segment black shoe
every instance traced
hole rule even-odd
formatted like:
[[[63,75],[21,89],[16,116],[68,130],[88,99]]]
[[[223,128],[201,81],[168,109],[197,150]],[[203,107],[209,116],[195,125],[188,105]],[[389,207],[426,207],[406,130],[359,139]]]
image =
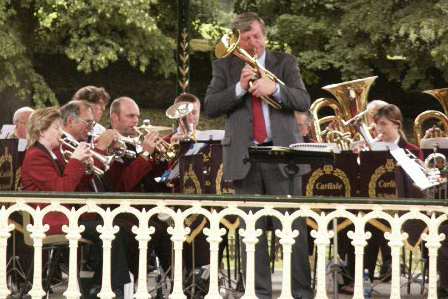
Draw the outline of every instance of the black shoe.
[[[93,285],[89,290],[87,295],[87,299],[96,299],[99,297],[97,296],[101,289],[101,286],[99,285]]]
[[[115,293],[115,298],[118,299],[124,299],[124,288],[122,287],[123,288],[119,288],[112,291]]]

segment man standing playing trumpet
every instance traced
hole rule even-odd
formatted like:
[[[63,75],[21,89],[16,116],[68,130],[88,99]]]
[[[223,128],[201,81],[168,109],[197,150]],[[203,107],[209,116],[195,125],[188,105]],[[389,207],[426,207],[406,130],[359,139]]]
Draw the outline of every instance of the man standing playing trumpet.
[[[213,78],[208,88],[204,104],[204,111],[210,118],[226,114],[225,135],[223,142],[224,179],[233,181],[236,192],[240,194],[259,194],[284,195],[288,194],[288,179],[282,166],[265,163],[246,163],[249,146],[266,146],[273,145],[284,146],[303,141],[295,125],[294,110],[305,111],[309,109],[310,99],[300,75],[300,71],[295,58],[288,54],[266,51],[266,32],[263,20],[256,13],[248,12],[237,16],[232,25],[233,33],[239,31],[239,47],[255,57],[259,67],[255,69],[239,59],[239,53],[215,61],[213,65]],[[294,298],[313,298],[310,286],[310,274],[306,227],[304,219],[297,219],[292,228],[300,230],[293,246],[292,261],[292,293]],[[263,233],[256,246],[255,286],[257,298],[272,298],[272,287],[266,237]],[[270,97],[281,109],[274,109],[259,97]],[[266,77],[263,68],[268,70],[281,79],[274,81]],[[267,225],[267,219],[260,219],[257,223],[257,227],[265,229]],[[273,219],[274,228],[281,228],[278,219]],[[294,194],[301,194],[301,190],[295,190]]]

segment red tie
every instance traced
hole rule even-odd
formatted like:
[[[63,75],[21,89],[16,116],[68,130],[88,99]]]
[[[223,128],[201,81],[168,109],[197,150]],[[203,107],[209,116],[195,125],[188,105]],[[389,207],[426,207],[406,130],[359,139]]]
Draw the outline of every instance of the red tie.
[[[252,96],[252,103],[253,125],[253,132],[254,140],[259,144],[265,143],[265,142],[267,138],[267,134],[265,122],[262,107],[261,101],[258,97]]]

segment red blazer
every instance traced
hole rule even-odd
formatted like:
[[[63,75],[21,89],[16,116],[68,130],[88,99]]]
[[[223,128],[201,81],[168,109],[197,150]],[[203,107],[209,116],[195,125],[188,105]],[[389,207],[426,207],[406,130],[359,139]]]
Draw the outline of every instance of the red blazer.
[[[142,191],[138,188],[142,179],[154,168],[155,162],[151,159],[146,160],[142,157],[138,157],[132,161],[125,160],[124,162],[114,161],[111,166],[107,174],[108,178],[108,184],[112,187],[112,191],[119,192],[129,192],[133,191],[137,192]]]
[[[412,153],[420,159],[418,160],[424,161],[424,155],[423,153],[418,146],[414,145],[415,144],[408,143],[402,138],[399,139],[398,146],[400,147],[408,150]]]
[[[28,149],[25,155],[21,170],[22,184],[22,189],[26,191],[47,191],[70,192],[76,191],[85,174],[86,169],[84,164],[78,160],[74,159],[70,159],[66,165],[59,154],[56,151],[57,160],[53,160],[50,154],[43,145],[37,143],[36,145]],[[64,215],[54,212],[50,212],[44,218],[44,223],[50,225],[50,230],[46,233],[51,234],[62,233],[61,229],[63,224],[68,224],[68,220]]]

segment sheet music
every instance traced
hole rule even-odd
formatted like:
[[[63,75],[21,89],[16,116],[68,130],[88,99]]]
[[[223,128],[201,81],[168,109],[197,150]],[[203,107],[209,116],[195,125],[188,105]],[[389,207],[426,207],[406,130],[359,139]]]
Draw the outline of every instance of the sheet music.
[[[218,141],[224,139],[225,130],[203,130],[199,131],[196,131],[196,138],[198,142],[203,141]]]
[[[299,151],[304,151],[323,152],[329,152],[340,153],[341,151],[335,143],[297,143],[289,145],[289,148]]]
[[[419,189],[424,190],[431,187],[436,185],[436,183],[432,183],[426,175],[419,164],[414,160],[410,158],[402,148],[396,146],[390,148],[390,152],[392,156],[393,156],[397,163],[406,173],[412,180]]]
[[[14,133],[15,125],[11,124],[6,124],[2,126],[0,134],[0,139],[4,139],[8,138],[13,131]]]

